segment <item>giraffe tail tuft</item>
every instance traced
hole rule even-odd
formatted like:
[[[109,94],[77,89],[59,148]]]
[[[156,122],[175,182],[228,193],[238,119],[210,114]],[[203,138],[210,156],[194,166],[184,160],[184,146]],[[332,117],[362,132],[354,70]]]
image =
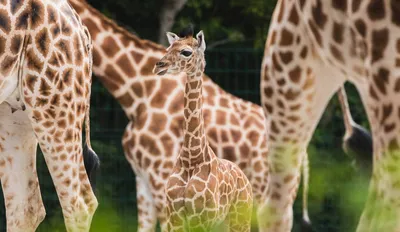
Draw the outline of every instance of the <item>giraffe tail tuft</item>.
[[[373,146],[372,137],[370,133],[366,129],[355,123],[352,123],[352,133],[348,136],[343,139],[342,147],[346,154],[354,159],[357,165],[363,170],[370,172],[372,168]]]
[[[307,221],[303,218],[300,231],[303,232],[315,232],[315,231],[312,227],[312,225],[310,221]]]
[[[91,146],[90,137],[90,105],[89,103],[86,108],[85,121],[85,134],[86,140],[83,149],[83,157],[85,169],[91,185],[93,191],[95,192],[96,184],[96,179],[97,171],[99,168],[100,164],[100,160],[98,156],[94,151]],[[89,98],[89,102],[90,104],[90,99]]]

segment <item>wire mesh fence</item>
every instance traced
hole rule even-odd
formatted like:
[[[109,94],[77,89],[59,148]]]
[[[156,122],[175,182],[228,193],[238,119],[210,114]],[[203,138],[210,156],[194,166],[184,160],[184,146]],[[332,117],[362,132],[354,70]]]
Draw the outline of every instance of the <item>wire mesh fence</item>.
[[[344,155],[341,149],[341,139],[343,132],[343,128],[340,109],[336,98],[334,97],[326,110],[314,135],[309,151],[311,169],[309,202],[310,216],[317,231],[354,231],[361,211],[366,194],[367,179],[352,167],[350,159]],[[122,134],[128,121],[118,103],[94,77],[92,97],[91,119],[92,129],[91,135],[93,147],[99,155],[101,160],[101,167],[97,181],[98,185],[97,197],[100,204],[93,220],[92,231],[137,231],[137,217],[134,173],[125,159],[121,144]],[[224,89],[233,94],[244,99],[259,104],[260,100],[259,90],[261,61],[263,54],[262,50],[244,49],[216,49],[207,51],[206,56],[207,61],[206,72],[212,79]],[[38,152],[38,172],[41,190],[47,213],[46,218],[37,231],[65,231],[61,212],[56,193],[42,155]],[[352,108],[354,118],[365,126],[367,125],[361,104],[354,88],[348,86],[350,98],[350,105],[357,106]],[[299,224],[301,216],[301,188],[294,206],[295,221],[293,231],[299,231]],[[0,232],[6,231],[5,223],[4,202],[0,199]]]

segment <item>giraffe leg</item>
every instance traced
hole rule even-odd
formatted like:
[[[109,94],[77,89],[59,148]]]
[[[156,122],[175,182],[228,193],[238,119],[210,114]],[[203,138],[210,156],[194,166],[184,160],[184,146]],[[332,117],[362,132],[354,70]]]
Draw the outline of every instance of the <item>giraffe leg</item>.
[[[166,207],[165,185],[172,169],[173,163],[176,160],[172,154],[166,154],[160,157],[160,154],[147,150],[150,147],[154,146],[154,143],[150,144],[142,143],[141,138],[143,138],[143,131],[137,130],[131,121],[127,126],[124,133],[122,141],[125,156],[136,175],[137,193],[137,198],[139,213],[139,231],[154,231],[158,220],[162,231],[167,231],[166,226],[167,220],[165,211]],[[174,142],[171,140],[169,144],[174,147],[173,148],[171,153],[179,151],[180,147],[179,143]]]
[[[292,206],[297,193],[300,177],[300,169],[309,142],[317,124],[330,98],[343,82],[344,78],[341,73],[327,67],[321,62],[315,58],[305,59],[295,59],[288,66],[293,68],[284,69],[274,61],[267,57],[263,64],[263,79],[261,83],[261,90],[264,94],[262,101],[269,124],[269,155],[268,159],[270,167],[268,186],[257,213],[260,231],[291,231],[293,220]],[[274,53],[268,57],[275,57],[282,52],[279,47],[275,47]],[[301,50],[296,47],[290,50]]]
[[[7,227],[7,231],[17,232],[19,231],[24,232],[35,231],[38,226],[43,220],[46,215],[41,196],[36,169],[36,159],[37,141],[32,130],[29,120],[24,112],[18,111],[11,113],[11,108],[8,104],[4,103],[0,105],[0,177],[4,194],[6,209]]]
[[[157,175],[150,174],[146,177],[154,181],[146,182],[144,178],[136,178],[137,184],[137,189],[140,189],[140,191],[137,190],[138,207],[139,217],[139,231],[154,231],[158,220],[160,224],[161,231],[167,231],[167,219],[165,210],[166,208],[166,201],[165,190],[156,190],[155,187],[157,186],[165,189],[164,182],[165,184],[166,180],[160,181],[156,181]]]
[[[136,176],[136,191],[137,197],[138,219],[138,232],[146,232],[155,231],[157,222],[157,215],[155,203],[152,192],[147,183],[146,178],[141,175],[139,165],[141,161],[140,159],[141,155],[137,158],[141,153],[136,145],[136,139],[141,137],[136,131],[132,122],[130,122],[126,128],[123,136],[122,143],[124,150],[125,157],[130,164]]]
[[[368,117],[373,137],[373,167],[367,200],[356,231],[361,232],[388,231],[400,231],[400,181],[400,122],[399,117],[400,113],[399,88],[399,79],[400,67],[394,67],[390,66],[397,56],[395,57],[387,57],[388,63],[380,62],[374,64],[371,69],[369,83],[365,85],[365,82],[355,83],[364,104]],[[387,80],[395,86],[393,89],[389,84],[377,83],[381,80]]]
[[[139,220],[138,232],[151,232],[155,231],[155,229],[157,221],[157,216],[155,207],[155,203],[153,200],[152,194],[149,190],[147,186],[145,181],[140,178],[141,177],[136,176],[136,186],[138,214],[138,222]]]
[[[50,138],[37,127],[39,125],[32,119],[34,128],[37,137],[47,165],[57,192],[62,209],[67,231],[89,231],[93,215],[98,205],[97,200],[93,192],[84,166],[82,154],[82,138],[79,132],[75,134],[73,141],[66,143],[62,136],[60,137],[56,136]],[[58,131],[56,128],[55,133],[64,134],[64,130]],[[73,129],[67,126],[65,133]]]
[[[89,231],[93,215],[98,205],[97,200],[92,190],[85,168],[83,160],[82,137],[82,126],[84,115],[77,112],[65,112],[64,110],[54,106],[54,105],[47,109],[43,107],[27,105],[27,110],[32,127],[40,146],[57,192],[62,209],[65,223],[67,231]],[[50,116],[52,113],[64,111],[60,116],[53,118]],[[75,109],[82,108],[75,106],[71,109]]]
[[[153,195],[154,200],[155,198],[155,206],[157,213],[157,217],[160,224],[161,231],[168,231],[167,228],[167,216],[165,211],[166,205],[166,199],[165,192],[162,193],[155,196]],[[164,185],[161,186],[165,187]]]

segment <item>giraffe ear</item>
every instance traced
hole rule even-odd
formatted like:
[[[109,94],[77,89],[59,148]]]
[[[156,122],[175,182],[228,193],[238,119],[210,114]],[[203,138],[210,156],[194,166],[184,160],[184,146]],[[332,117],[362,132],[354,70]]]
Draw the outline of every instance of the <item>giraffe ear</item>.
[[[204,34],[202,30],[196,35],[197,40],[199,44],[199,49],[203,52],[205,51],[206,47],[205,39],[204,38]]]
[[[179,38],[180,37],[175,34],[171,32],[167,32],[166,34],[170,45],[172,45],[175,41],[179,39]]]

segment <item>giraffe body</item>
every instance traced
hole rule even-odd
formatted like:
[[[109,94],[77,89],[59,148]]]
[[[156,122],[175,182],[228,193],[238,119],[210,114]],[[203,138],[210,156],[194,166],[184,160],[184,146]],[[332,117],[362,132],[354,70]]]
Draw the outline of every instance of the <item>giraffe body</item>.
[[[45,216],[36,173],[36,147],[39,143],[57,191],[64,215],[67,231],[88,231],[93,214],[98,204],[89,183],[83,162],[82,147],[82,124],[86,119],[86,143],[90,145],[88,118],[89,114],[92,58],[91,51],[91,39],[86,27],[82,25],[79,17],[66,0],[25,0],[19,1],[8,0],[0,2],[0,88],[0,136],[0,176],[5,197],[7,221],[7,231],[34,231]]]
[[[184,141],[173,171],[166,184],[167,206],[167,231],[209,231],[225,221],[230,231],[250,231],[250,226],[253,198],[251,184],[241,169],[230,161],[218,158],[209,145],[204,128],[202,89],[202,78],[205,66],[205,60],[204,56],[205,46],[204,36],[202,31],[197,34],[197,41],[192,37],[193,33],[190,28],[186,33],[179,37],[172,33],[167,33],[168,39],[171,45],[167,50],[167,54],[156,64],[154,72],[162,76],[166,73],[176,74],[184,71],[187,76],[184,98]]]
[[[368,199],[357,230],[361,232],[370,231],[400,231],[400,209],[397,204],[400,190],[397,183],[399,177],[398,168],[399,141],[400,137],[398,111],[400,104],[398,95],[400,91],[398,75],[400,73],[399,64],[400,15],[398,2],[386,0],[380,1],[373,0],[367,1],[350,0],[346,1],[332,1],[310,0],[299,1],[279,0],[271,23],[263,60],[261,84],[262,102],[266,116],[271,124],[271,131],[269,135],[271,168],[269,182],[278,182],[279,186],[269,184],[265,203],[260,207],[259,216],[266,218],[262,226],[262,231],[290,231],[292,226],[292,202],[296,195],[300,174],[301,161],[314,130],[327,103],[335,91],[347,80],[355,84],[364,104],[372,130],[374,159],[373,170]],[[278,103],[286,98],[285,104]],[[280,199],[273,198],[278,195]]]

